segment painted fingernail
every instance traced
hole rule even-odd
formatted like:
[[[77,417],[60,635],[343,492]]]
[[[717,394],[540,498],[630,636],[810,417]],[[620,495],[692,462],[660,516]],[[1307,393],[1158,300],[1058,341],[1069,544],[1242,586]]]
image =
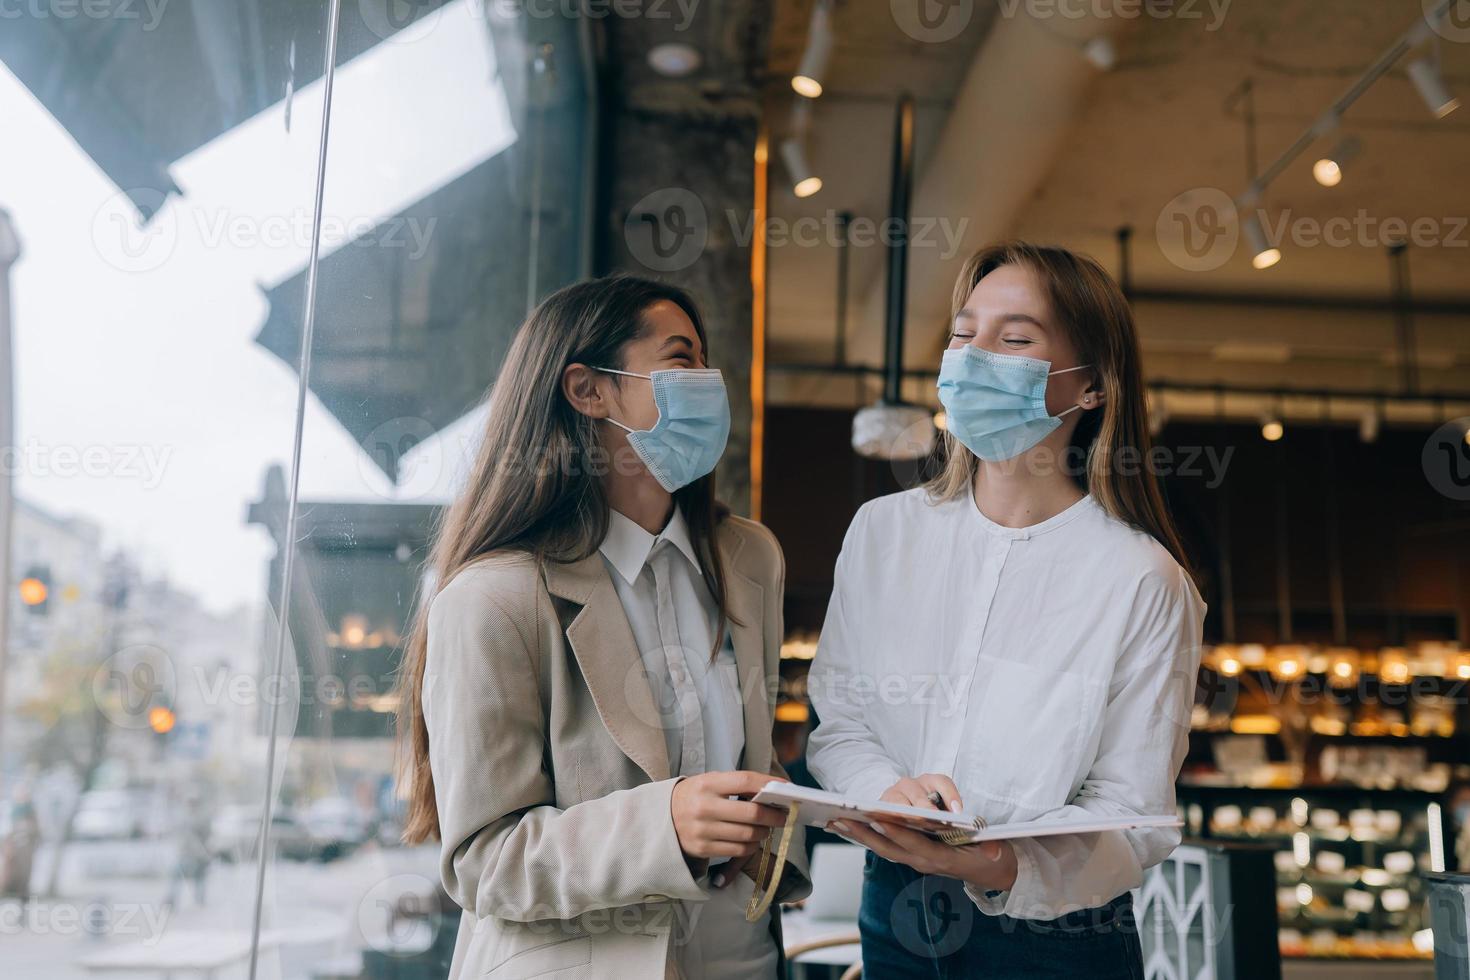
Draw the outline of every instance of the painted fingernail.
[[[850,830],[846,823],[842,821],[833,821],[831,825],[839,834],[846,834],[850,833]]]
[[[951,800],[949,804],[949,809],[953,812],[959,812],[961,809],[961,805],[959,800]]]
[[[875,823],[875,824],[870,825],[874,831],[883,836],[888,837],[889,835],[888,831],[880,824]]]

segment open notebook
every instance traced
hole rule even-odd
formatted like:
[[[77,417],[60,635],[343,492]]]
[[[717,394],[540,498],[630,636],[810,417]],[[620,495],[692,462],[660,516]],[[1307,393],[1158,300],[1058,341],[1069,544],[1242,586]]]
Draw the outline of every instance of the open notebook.
[[[787,810],[798,809],[800,821],[806,825],[821,827],[834,820],[876,818],[910,827],[946,843],[958,846],[993,840],[1088,833],[1115,830],[1182,826],[1182,821],[1175,815],[1047,818],[1007,824],[989,825],[979,816],[877,801],[852,799],[838,794],[785,782],[771,781],[752,799],[756,802]]]

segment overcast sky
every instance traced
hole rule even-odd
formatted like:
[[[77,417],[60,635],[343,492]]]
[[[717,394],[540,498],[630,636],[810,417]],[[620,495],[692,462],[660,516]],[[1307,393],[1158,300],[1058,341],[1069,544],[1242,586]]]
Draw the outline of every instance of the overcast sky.
[[[55,514],[87,516],[102,526],[107,547],[125,547],[149,572],[165,575],[215,609],[261,600],[272,545],[265,528],[244,523],[248,502],[258,499],[268,465],[290,466],[297,372],[252,342],[268,311],[262,290],[298,274],[306,267],[322,94],[320,81],[295,93],[287,132],[285,104],[277,104],[172,164],[170,173],[185,195],[172,197],[145,231],[134,228],[132,205],[26,89],[0,64],[0,110],[8,152],[0,155],[0,204],[10,212],[25,251],[13,272],[18,495]],[[340,230],[372,226],[511,145],[516,140],[483,25],[460,0],[344,65],[337,73],[324,208],[323,256],[349,239]],[[302,500],[443,501],[462,474],[476,420],[465,418],[424,451],[405,487],[394,488],[313,395],[304,415]]]

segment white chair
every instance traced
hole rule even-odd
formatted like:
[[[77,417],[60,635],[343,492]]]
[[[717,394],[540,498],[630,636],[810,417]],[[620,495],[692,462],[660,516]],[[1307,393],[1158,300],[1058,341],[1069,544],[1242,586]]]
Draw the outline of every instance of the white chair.
[[[860,976],[861,970],[858,919],[863,884],[864,848],[848,844],[824,843],[815,846],[810,863],[813,891],[799,908],[784,909],[782,918],[788,960],[794,964],[798,962],[846,967],[843,980]]]

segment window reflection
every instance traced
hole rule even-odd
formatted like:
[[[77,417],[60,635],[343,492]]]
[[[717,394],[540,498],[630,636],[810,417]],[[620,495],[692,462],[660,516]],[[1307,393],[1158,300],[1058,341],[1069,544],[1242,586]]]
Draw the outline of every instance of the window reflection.
[[[13,270],[15,421],[5,633],[8,661],[0,665],[0,886],[8,976],[80,977],[123,966],[154,973],[193,955],[230,976],[244,976],[250,960],[258,867],[265,867],[257,976],[443,976],[459,918],[439,889],[433,850],[401,848],[391,740],[394,676],[432,520],[457,483],[478,430],[479,406],[524,311],[586,268],[587,73],[579,24],[557,16],[526,19],[506,4],[361,2],[342,5],[321,214],[314,207],[325,93],[326,1],[257,0],[242,5],[137,5],[140,17],[10,18],[0,36],[0,114],[19,153],[0,157],[0,197],[25,251]],[[319,216],[316,317],[304,414],[291,594],[283,597],[301,339],[314,224]],[[284,614],[285,671],[270,668]],[[276,773],[267,792],[274,708]]]

